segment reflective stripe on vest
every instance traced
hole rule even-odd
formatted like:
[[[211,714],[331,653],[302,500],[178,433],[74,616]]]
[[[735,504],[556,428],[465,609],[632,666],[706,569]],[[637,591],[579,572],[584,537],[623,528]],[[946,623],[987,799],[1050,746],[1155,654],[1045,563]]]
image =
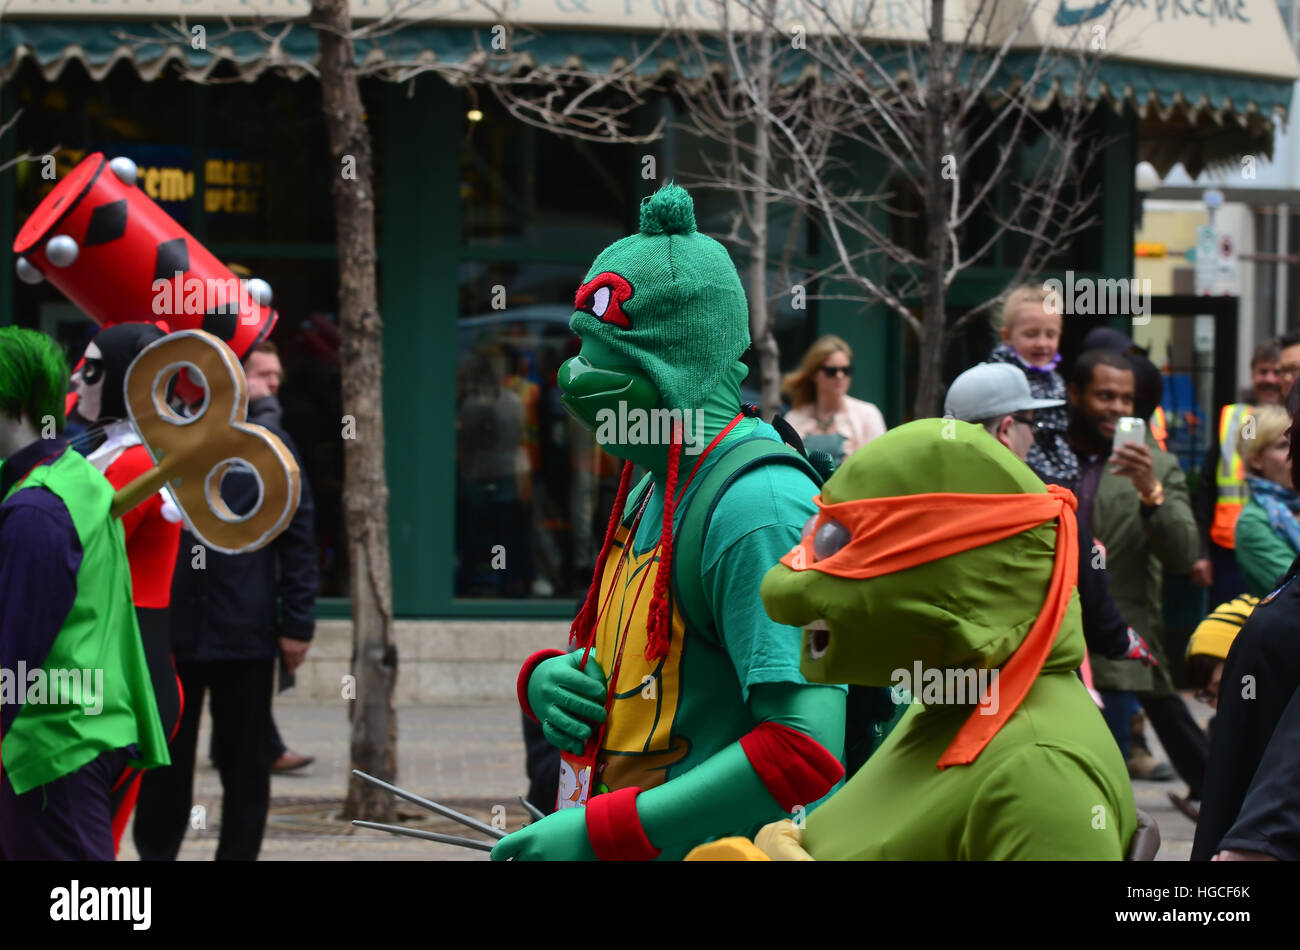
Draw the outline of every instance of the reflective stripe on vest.
[[[1167,427],[1165,415],[1163,407],[1158,405],[1155,409],[1150,421],[1151,425],[1151,433],[1154,440],[1162,451],[1167,451]]]
[[[1216,468],[1216,501],[1213,521],[1209,531],[1211,539],[1221,547],[1231,549],[1235,548],[1235,524],[1248,495],[1243,463],[1237,450],[1238,433],[1245,419],[1253,410],[1249,404],[1228,404],[1221,411],[1219,430],[1219,462]]]

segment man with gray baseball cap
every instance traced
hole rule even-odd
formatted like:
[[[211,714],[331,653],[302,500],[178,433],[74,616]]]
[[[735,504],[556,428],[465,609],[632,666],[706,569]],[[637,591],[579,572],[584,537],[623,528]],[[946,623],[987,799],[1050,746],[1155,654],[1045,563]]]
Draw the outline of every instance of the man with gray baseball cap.
[[[983,363],[965,371],[952,383],[945,401],[945,416],[980,425],[994,438],[1013,452],[1023,461],[1034,441],[1034,410],[1064,405],[1063,400],[1033,398],[1025,374],[1014,365],[1003,363]],[[1103,567],[1094,567],[1094,542],[1091,530],[1080,520],[1078,533],[1079,545],[1079,569],[1078,586],[1085,637],[1089,648],[1109,658],[1139,659],[1149,666],[1155,662],[1145,641],[1127,624],[1110,595],[1108,574]]]
[[[1009,363],[983,363],[963,372],[950,387],[945,404],[945,415],[967,422],[983,425],[990,434],[1009,448],[1023,461],[1034,440],[1035,425],[1033,410],[1057,407],[1065,404],[1064,400],[1033,398],[1024,372]]]

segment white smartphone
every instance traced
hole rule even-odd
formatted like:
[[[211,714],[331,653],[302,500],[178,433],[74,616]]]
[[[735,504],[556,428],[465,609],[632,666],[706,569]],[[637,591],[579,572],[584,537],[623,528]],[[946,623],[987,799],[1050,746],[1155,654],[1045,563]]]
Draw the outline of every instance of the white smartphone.
[[[1113,440],[1112,455],[1123,445],[1127,443],[1135,443],[1140,445],[1145,443],[1145,422],[1141,418],[1133,417],[1122,417],[1117,421]]]

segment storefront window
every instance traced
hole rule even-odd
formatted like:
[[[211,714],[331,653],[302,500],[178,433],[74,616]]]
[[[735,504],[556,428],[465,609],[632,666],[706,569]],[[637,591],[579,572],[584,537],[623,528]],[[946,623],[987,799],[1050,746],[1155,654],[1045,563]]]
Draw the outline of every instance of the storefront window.
[[[349,595],[346,539],[343,516],[343,463],[340,340],[337,317],[337,267],[333,261],[294,261],[267,259],[229,261],[271,284],[279,320],[270,339],[278,351],[284,375],[278,396],[282,411],[282,424],[298,449],[301,471],[312,491],[320,580],[319,597],[345,597]]]
[[[636,204],[628,193],[638,155],[632,145],[599,145],[552,134],[514,120],[500,105],[465,98],[466,110],[482,117],[470,122],[462,149],[462,241],[469,247],[495,247],[518,243],[539,248],[561,249],[592,248],[592,254],[626,234],[635,217]]]
[[[457,502],[455,594],[460,597],[578,597],[586,590],[616,491],[621,463],[596,447],[593,435],[563,411],[556,376],[562,362],[579,352],[580,340],[569,329],[573,291],[583,274],[570,265],[469,261],[461,264],[456,431]],[[506,309],[492,309],[494,289],[517,288],[519,293],[498,300]]]

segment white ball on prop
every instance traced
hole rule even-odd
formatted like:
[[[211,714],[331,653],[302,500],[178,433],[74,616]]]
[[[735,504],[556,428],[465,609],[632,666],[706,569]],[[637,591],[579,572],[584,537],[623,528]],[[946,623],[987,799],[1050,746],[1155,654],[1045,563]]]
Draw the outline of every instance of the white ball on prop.
[[[18,276],[23,282],[31,285],[35,285],[40,283],[44,280],[44,276],[41,271],[28,261],[25,257],[19,256],[16,260],[16,271]]]
[[[57,235],[47,242],[45,250],[47,259],[55,266],[62,268],[70,266],[76,259],[79,253],[79,247],[74,239],[66,235]]]

